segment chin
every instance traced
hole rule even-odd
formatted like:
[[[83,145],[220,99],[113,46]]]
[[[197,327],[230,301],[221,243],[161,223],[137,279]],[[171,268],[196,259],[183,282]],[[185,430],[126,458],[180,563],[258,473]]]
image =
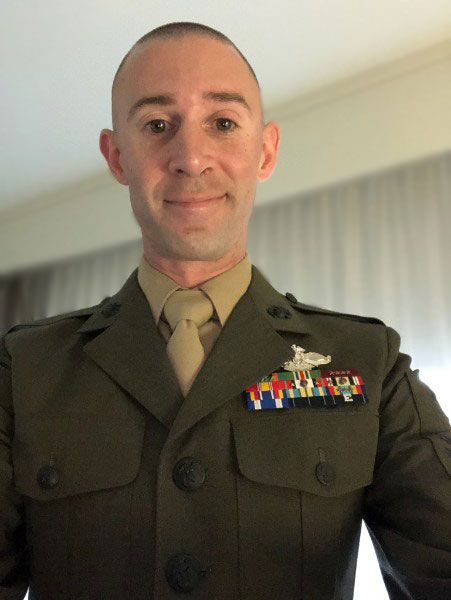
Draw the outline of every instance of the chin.
[[[216,239],[210,240],[205,239],[205,234],[202,238],[189,240],[172,238],[170,243],[166,248],[166,257],[175,260],[202,261],[214,262],[220,260],[230,251],[233,246],[230,239],[225,243],[225,241]]]

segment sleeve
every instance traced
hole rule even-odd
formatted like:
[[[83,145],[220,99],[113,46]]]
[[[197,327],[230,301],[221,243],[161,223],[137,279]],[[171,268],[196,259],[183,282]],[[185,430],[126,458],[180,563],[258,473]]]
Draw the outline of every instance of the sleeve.
[[[0,338],[0,600],[23,600],[28,587],[28,563],[26,547],[25,523],[22,499],[14,490],[11,448],[14,426],[12,399],[11,360],[5,345],[5,338]]]
[[[410,371],[410,357],[399,353],[399,335],[388,327],[388,359],[380,409],[380,427],[378,447],[373,483],[366,491],[364,511],[364,518],[374,545],[387,590],[392,600],[443,600],[451,598],[451,434],[449,422],[439,405],[432,391],[419,380],[418,371]]]

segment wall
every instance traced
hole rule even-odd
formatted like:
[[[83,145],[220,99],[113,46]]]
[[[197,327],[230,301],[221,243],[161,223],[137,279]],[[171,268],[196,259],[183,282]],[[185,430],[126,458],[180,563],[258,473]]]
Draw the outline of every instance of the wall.
[[[266,118],[276,118],[281,128],[282,139],[278,167],[269,181],[258,188],[258,203],[271,202],[333,183],[440,152],[451,149],[451,39],[442,44],[351,78],[266,111]],[[104,248],[137,238],[140,234],[131,212],[126,188],[117,184],[109,173],[105,172],[81,183],[35,200],[30,204],[0,213],[0,273],[4,274]]]

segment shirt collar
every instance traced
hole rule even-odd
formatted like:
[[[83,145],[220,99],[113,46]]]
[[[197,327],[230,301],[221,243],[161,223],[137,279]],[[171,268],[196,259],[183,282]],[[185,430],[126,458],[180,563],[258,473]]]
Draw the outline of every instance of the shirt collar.
[[[244,258],[230,269],[196,287],[202,290],[208,295],[214,306],[221,325],[223,327],[234,307],[250,286],[252,266],[247,254]],[[166,301],[171,294],[177,289],[184,289],[173,280],[150,265],[142,254],[138,270],[138,282],[147,299],[156,323],[158,324]]]
[[[173,291],[181,287],[170,278],[153,267],[148,263],[143,254],[138,268],[138,282],[149,303],[155,322],[158,324],[164,305],[166,301]]]
[[[198,287],[208,295],[214,306],[222,328],[239,300],[247,290],[250,285],[252,266],[250,261],[246,253],[244,258],[230,269],[203,283]]]

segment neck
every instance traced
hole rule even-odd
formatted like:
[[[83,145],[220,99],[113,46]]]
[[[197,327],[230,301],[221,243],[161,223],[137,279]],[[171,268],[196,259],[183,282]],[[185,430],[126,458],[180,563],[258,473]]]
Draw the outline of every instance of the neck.
[[[192,288],[197,286],[230,269],[241,261],[245,256],[245,250],[237,251],[227,255],[216,261],[198,261],[178,260],[157,256],[148,250],[144,248],[144,256],[147,262],[153,267],[170,278],[182,287],[187,288]]]

